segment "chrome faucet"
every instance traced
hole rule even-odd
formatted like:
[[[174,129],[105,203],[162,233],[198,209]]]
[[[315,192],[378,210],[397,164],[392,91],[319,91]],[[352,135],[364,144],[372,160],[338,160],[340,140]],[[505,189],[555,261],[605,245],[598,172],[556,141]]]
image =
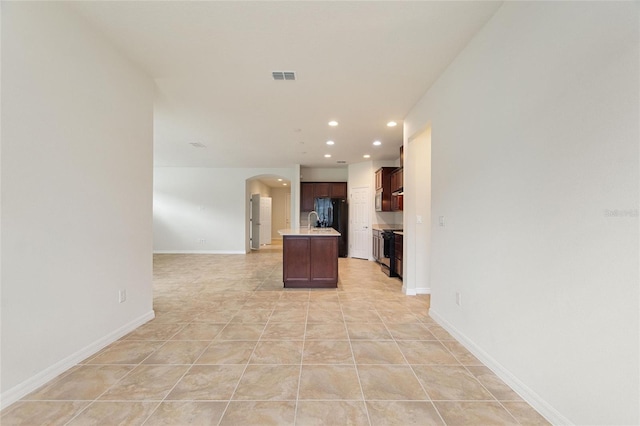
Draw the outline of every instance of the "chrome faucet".
[[[308,230],[311,230],[311,215],[314,214],[315,214],[318,221],[319,221],[319,216],[317,212],[315,211],[310,211],[308,215]]]

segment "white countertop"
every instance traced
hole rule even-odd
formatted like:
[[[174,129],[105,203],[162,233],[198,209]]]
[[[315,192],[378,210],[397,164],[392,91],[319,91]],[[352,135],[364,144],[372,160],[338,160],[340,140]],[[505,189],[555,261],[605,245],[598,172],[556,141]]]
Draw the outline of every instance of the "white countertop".
[[[311,231],[307,228],[297,228],[295,229],[284,229],[278,230],[278,233],[283,236],[340,236],[341,234],[333,228],[311,228]]]
[[[375,230],[403,230],[403,225],[401,224],[372,224],[372,228]]]

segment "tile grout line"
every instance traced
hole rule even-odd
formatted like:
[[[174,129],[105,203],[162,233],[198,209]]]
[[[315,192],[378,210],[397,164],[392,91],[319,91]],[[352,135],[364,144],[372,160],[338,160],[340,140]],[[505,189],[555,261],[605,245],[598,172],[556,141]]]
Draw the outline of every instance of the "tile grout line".
[[[227,326],[231,321],[235,315],[234,313],[225,324],[223,328],[216,333],[209,343],[200,353],[177,381],[174,384],[171,388],[162,399],[155,408],[147,417],[142,423],[143,425],[149,420],[175,388],[184,378],[191,370],[197,361],[201,358],[204,353],[213,343],[215,339]],[[179,330],[167,339],[165,343],[169,342],[171,338],[175,337],[179,332],[186,328],[186,325]],[[193,320],[188,324],[210,324],[205,322],[200,323]],[[141,363],[141,364],[147,359],[164,345],[163,345],[155,351],[148,355]]]
[[[306,347],[306,339],[308,320],[308,316],[311,303],[310,296],[310,292],[307,292],[307,305],[305,319],[305,324],[303,338],[303,344],[302,351],[300,359],[300,364],[298,381],[298,385],[296,395],[295,405],[294,412],[294,420],[293,424],[296,425],[297,423],[297,417],[300,398],[300,390],[302,377],[302,373],[304,358],[304,351]]]
[[[355,358],[355,354],[353,350],[352,340],[348,329],[346,320],[344,320],[344,313],[342,303],[340,303],[340,307],[343,317],[343,324],[346,331],[352,358],[361,393],[362,397],[363,404],[369,425],[372,426],[371,417],[369,412],[366,398],[364,394],[364,390],[360,376],[358,365]]]
[[[222,413],[218,422],[218,425],[220,425],[224,417],[227,412],[230,405],[242,379],[249,365],[250,365],[251,359],[257,348],[261,338],[264,333],[275,308],[275,306],[273,307],[269,316],[269,317],[263,326],[262,332],[258,337],[255,345],[251,353],[248,358],[243,370],[240,376],[236,385],[230,395],[225,408]],[[252,293],[255,293],[255,289]],[[231,322],[232,317],[229,322]]]
[[[156,349],[152,351],[137,364],[91,364],[94,365],[134,365],[134,367],[111,385],[108,387],[94,399],[90,401],[87,405],[66,422],[65,425],[69,424],[75,419],[83,413],[91,406],[99,401],[99,399],[111,389],[123,380],[130,375],[148,358],[154,353],[162,347],[169,340],[167,340]],[[172,337],[179,332],[179,330],[170,336]],[[123,341],[127,341],[126,339],[124,340],[118,340],[117,342]],[[155,412],[156,407],[151,413]]]
[[[423,391],[427,397],[429,402],[435,411],[438,415],[444,425],[446,425],[446,421],[444,419],[442,415],[433,402],[432,398],[427,391],[414,370],[413,365],[409,362],[397,341],[387,326],[386,321],[385,323],[383,319],[383,323],[388,332],[391,336],[397,348],[401,353],[403,358],[409,367],[412,373]]]
[[[248,317],[253,315],[248,311],[265,307],[259,305],[257,300],[263,296],[269,296],[266,300],[285,301],[286,290],[272,288],[276,284],[272,280],[276,275],[278,265],[274,263],[281,260],[279,256],[271,255],[267,257],[253,257],[251,261],[260,259],[260,263],[241,262],[235,263],[233,256],[227,256],[221,259],[227,269],[231,268],[242,273],[242,279],[247,285],[243,286],[242,282],[238,281],[239,286],[233,289],[233,285],[226,285],[224,280],[216,280],[215,274],[223,269],[207,267],[200,262],[200,258],[188,262],[189,267],[177,268],[172,274],[169,260],[180,262],[183,259],[190,259],[180,256],[159,262],[165,275],[170,275],[165,280],[167,284],[163,284],[160,293],[154,292],[157,299],[157,311],[163,324],[179,324],[183,327],[175,332],[173,336],[162,340],[120,340],[116,342],[158,342],[160,345],[147,354],[141,361],[135,364],[88,364],[84,361],[77,366],[128,365],[133,368],[126,372],[95,399],[81,400],[72,400],[85,405],[66,413],[64,417],[71,416],[65,425],[77,421],[82,417],[86,417],[88,409],[95,415],[95,408],[89,408],[98,403],[106,402],[124,403],[133,401],[121,400],[99,400],[105,394],[124,381],[141,365],[187,365],[187,370],[171,389],[174,389],[195,366],[198,361],[208,349],[215,345],[215,338],[230,324],[233,317],[243,310],[249,301],[256,301],[256,308],[246,307]],[[403,320],[405,316],[402,312],[408,312],[415,316],[417,322],[434,335],[428,341],[437,342],[454,358],[450,361],[455,362],[457,367],[462,366],[465,372],[474,378],[474,382],[479,382],[481,388],[487,392],[487,398],[493,399],[474,400],[430,399],[431,406],[435,409],[441,420],[444,421],[440,411],[435,407],[435,403],[448,402],[448,403],[461,402],[478,403],[478,410],[485,404],[491,404],[493,408],[487,406],[487,409],[498,409],[506,411],[510,415],[506,417],[515,419],[516,424],[521,422],[517,418],[528,419],[529,415],[525,413],[516,417],[515,413],[519,413],[516,405],[513,412],[506,408],[506,403],[512,401],[510,393],[501,393],[501,387],[496,387],[496,395],[480,379],[483,372],[474,368],[473,362],[464,364],[460,360],[466,360],[466,355],[449,342],[457,342],[441,332],[438,325],[426,316],[420,314],[418,303],[409,303],[408,299],[399,297],[395,288],[387,291],[388,283],[380,280],[372,279],[370,285],[366,285],[366,292],[356,283],[360,274],[367,272],[370,268],[352,267],[347,263],[341,265],[342,271],[341,277],[348,282],[346,286],[341,278],[342,292],[331,292],[338,295],[337,301],[343,317],[342,326],[347,333],[346,339],[350,347],[352,364],[339,364],[343,365],[354,365],[360,390],[361,399],[339,401],[360,401],[364,404],[368,420],[371,425],[373,412],[369,412],[359,371],[359,367],[367,365],[355,363],[354,342],[360,342],[349,335],[349,323],[345,319],[345,313],[350,310],[371,309],[377,313],[382,312],[389,321],[382,320],[383,327],[391,334],[391,338],[381,340],[386,341],[393,340],[396,348],[400,350],[406,364],[410,366],[413,374],[429,399],[430,397],[416,373],[422,365],[443,365],[434,363],[422,364],[409,364],[406,356],[411,356],[411,352],[404,353],[400,346],[411,341],[421,342],[420,333],[417,339],[398,339],[389,331],[393,329],[398,331],[398,336],[412,336],[403,332],[403,324],[393,322]],[[219,320],[224,323],[222,329],[203,347],[202,351],[190,364],[143,364],[150,358],[169,343],[173,337],[190,324],[208,324],[195,321],[200,317],[206,317],[207,310],[221,310],[226,314],[229,308],[230,318],[220,314]],[[320,339],[309,339],[308,325],[311,325],[308,314],[313,308],[311,304],[311,296],[315,297],[313,301],[323,306],[324,302],[330,302],[321,294],[324,292],[312,292],[306,291],[307,302],[302,341],[302,351],[300,358],[298,384],[295,400],[287,400],[288,410],[294,402],[294,422],[302,421],[302,417],[298,417],[301,403],[308,400],[300,400],[302,371],[305,366],[304,361],[304,353],[308,345],[317,340],[335,340],[333,339],[321,338],[329,335],[319,335]],[[271,305],[271,313],[262,327],[262,331],[243,369],[238,367],[236,375],[242,371],[230,398],[226,400],[209,400],[219,402],[217,410],[220,419],[218,423],[222,423],[224,416],[230,413],[228,409],[243,377],[251,363],[251,357],[258,353],[257,349],[258,345],[266,335],[270,324],[275,324],[273,315],[278,305]],[[144,419],[140,416],[145,424],[150,424],[150,418],[162,413],[158,411],[172,390],[162,398],[134,401],[148,404],[149,413]],[[86,360],[89,361],[101,355],[104,351],[100,351]],[[71,400],[46,400],[48,402],[68,402]],[[264,277],[256,287],[257,281],[253,280],[259,276]],[[41,402],[45,400],[22,400],[22,402]],[[186,306],[192,307],[193,315],[189,317],[191,311],[184,308]],[[373,399],[369,401],[383,401],[392,402],[385,399]],[[263,400],[242,400],[242,402],[251,401],[270,401],[269,399]],[[293,339],[279,338],[274,340],[289,341]],[[332,399],[326,400],[321,399],[309,401],[337,401]],[[498,399],[497,395],[507,396],[507,399]],[[420,361],[427,362],[432,358],[426,359],[420,357]],[[314,364],[308,365],[338,365],[333,363],[325,364]],[[192,339],[174,341],[187,342],[192,342]],[[394,316],[395,309],[402,318]],[[81,397],[90,395],[75,392]],[[198,283],[206,279],[207,285]],[[318,419],[322,419],[322,413],[318,412]],[[264,355],[275,355],[275,352],[269,352]],[[487,384],[492,386],[493,381],[489,380]],[[286,310],[287,306],[283,304],[281,308]],[[67,375],[61,375],[58,380],[62,379]],[[207,258],[207,262],[211,264],[211,258]],[[189,398],[183,401],[196,401]],[[381,339],[363,339],[377,341]],[[280,321],[283,322],[298,322],[297,321]],[[527,403],[519,399],[513,401],[517,401]],[[478,377],[472,372],[477,371]],[[427,385],[431,386],[430,382],[426,381]],[[279,297],[274,293],[280,292]],[[359,304],[358,300],[366,303]],[[199,347],[197,343],[192,347]],[[467,398],[469,395],[460,395]],[[292,298],[291,302],[298,300]],[[487,367],[482,363],[478,365]],[[188,305],[191,298],[192,304]],[[411,345],[406,346],[411,350]],[[79,379],[78,383],[84,383]],[[3,414],[11,412],[7,410]],[[179,276],[183,277],[181,282]],[[242,416],[242,412],[237,413]],[[219,284],[219,288],[215,287]],[[415,330],[419,332],[423,330]],[[226,402],[226,406],[222,403]]]

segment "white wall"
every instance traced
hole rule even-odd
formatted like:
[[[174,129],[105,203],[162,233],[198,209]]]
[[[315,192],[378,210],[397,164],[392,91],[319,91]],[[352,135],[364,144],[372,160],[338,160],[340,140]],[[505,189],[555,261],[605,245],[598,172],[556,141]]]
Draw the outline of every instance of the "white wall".
[[[463,51],[405,119],[407,137],[432,124],[432,166],[431,315],[453,333],[555,423],[596,424],[640,424],[639,361],[638,145],[639,87],[638,3],[634,2],[507,2]],[[455,292],[462,293],[461,307],[455,305]],[[445,216],[445,228],[437,225],[439,215]]]
[[[278,230],[291,227],[286,224],[286,198],[291,192],[289,188],[282,188],[271,188],[272,202],[272,239],[282,239],[282,236],[278,232]]]
[[[405,259],[403,263],[404,272],[403,279],[403,292],[408,295],[427,294],[431,293],[429,275],[430,242],[431,236],[431,128],[426,128],[409,138],[405,147],[404,190],[404,212],[407,216],[403,220],[405,233],[403,240],[403,255]]]
[[[160,253],[245,253],[249,251],[248,240],[248,215],[251,183],[246,180],[264,175],[276,175],[288,179],[292,182],[299,180],[297,167],[277,169],[221,168],[200,168],[160,167],[154,169],[153,212],[154,234],[154,251]],[[299,202],[292,189],[292,204],[298,206]]]
[[[1,306],[1,389],[3,406],[7,405],[152,317],[152,173],[153,83],[107,42],[59,3],[4,2],[2,6],[2,139]],[[127,289],[126,303],[118,304],[119,289]]]
[[[348,175],[348,168],[346,167],[320,168],[301,167],[300,173],[301,175],[300,180],[304,182],[343,182],[347,181]]]
[[[255,194],[260,194],[261,197],[271,197],[271,188],[267,185],[256,179],[252,179],[247,181],[248,189],[248,194],[252,195]]]

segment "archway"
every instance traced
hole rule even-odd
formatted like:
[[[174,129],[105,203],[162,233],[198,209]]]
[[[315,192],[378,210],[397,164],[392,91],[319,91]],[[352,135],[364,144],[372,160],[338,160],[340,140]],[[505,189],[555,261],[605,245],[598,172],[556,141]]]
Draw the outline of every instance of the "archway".
[[[246,179],[245,200],[246,200],[245,217],[245,252],[250,252],[252,248],[252,239],[254,234],[259,235],[259,229],[255,222],[252,222],[252,196],[257,195],[262,198],[267,198],[271,199],[271,214],[270,227],[271,229],[269,242],[273,239],[280,239],[278,232],[279,229],[290,228],[292,225],[291,186],[291,181],[284,176],[272,174],[264,174],[250,177]],[[259,239],[257,245],[254,238],[253,248],[257,249],[264,244],[264,239]]]

